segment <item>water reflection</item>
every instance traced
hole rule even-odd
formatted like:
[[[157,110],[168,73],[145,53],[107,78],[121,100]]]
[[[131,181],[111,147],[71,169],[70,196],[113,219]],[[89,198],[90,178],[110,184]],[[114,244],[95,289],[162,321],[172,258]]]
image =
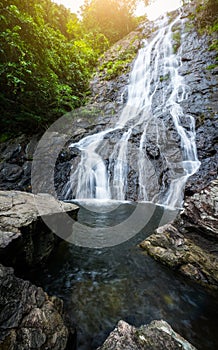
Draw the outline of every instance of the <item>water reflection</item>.
[[[175,218],[178,212],[178,209],[171,209],[164,206],[156,205],[151,202],[138,202],[133,203],[125,201],[110,200],[110,201],[95,200],[84,200],[75,202],[80,205],[81,209],[79,213],[79,217],[77,222],[74,222],[71,235],[67,237],[67,241],[82,247],[95,248],[102,248],[115,246],[133,238],[143,229],[145,231],[153,225],[156,227],[164,224]]]

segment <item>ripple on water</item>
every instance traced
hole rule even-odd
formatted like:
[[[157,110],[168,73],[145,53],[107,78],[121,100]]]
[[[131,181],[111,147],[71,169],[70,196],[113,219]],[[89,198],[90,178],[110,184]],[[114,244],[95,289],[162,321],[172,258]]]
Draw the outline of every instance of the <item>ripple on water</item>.
[[[218,337],[216,329],[216,323],[218,315],[218,300],[212,293],[208,293],[201,287],[185,279],[175,272],[156,262],[139,249],[136,244],[150,234],[158,224],[162,215],[160,206],[156,213],[144,228],[130,240],[119,245],[107,248],[94,249],[77,246],[64,242],[60,245],[44,271],[40,271],[38,282],[51,294],[57,295],[64,299],[66,311],[71,324],[77,326],[78,334],[78,350],[85,350],[95,349],[102,343],[118,321],[122,319],[136,326],[148,323],[154,319],[165,319],[177,331],[200,350],[210,350],[218,348]],[[97,222],[102,226],[104,221],[108,227],[111,221],[115,224],[131,214],[134,210],[134,206],[122,204],[115,212],[100,213],[81,208],[77,219],[91,227]]]

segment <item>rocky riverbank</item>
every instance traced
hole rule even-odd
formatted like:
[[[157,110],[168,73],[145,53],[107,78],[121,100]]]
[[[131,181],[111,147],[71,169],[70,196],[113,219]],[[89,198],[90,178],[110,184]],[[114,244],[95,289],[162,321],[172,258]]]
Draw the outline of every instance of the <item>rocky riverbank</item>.
[[[11,267],[5,267],[0,264],[0,349],[55,349],[60,350],[76,348],[76,335],[75,330],[67,326],[63,312],[63,302],[55,296],[50,297],[40,288],[25,280],[18,278]],[[44,215],[54,216],[60,214],[53,202],[57,205],[57,200],[48,195],[35,195],[28,193],[16,191],[0,191],[0,200],[1,215],[0,220],[1,233],[0,248],[0,261],[15,268],[19,273],[25,269],[30,270],[45,263],[55,246],[58,240],[41,219],[35,203],[41,204]],[[194,349],[194,347],[172,330],[169,324],[163,321],[154,321],[148,325],[136,328],[121,321],[100,349],[133,349],[138,350],[143,349],[145,345],[151,349],[161,349],[163,342],[171,349]],[[67,212],[76,215],[77,207],[70,203],[58,202],[60,212]]]
[[[40,288],[27,281],[16,277],[12,268],[4,266],[0,264],[0,349],[58,349],[66,349],[67,343],[71,341],[71,348],[75,342],[74,334],[69,331],[65,324],[63,316],[63,302],[54,296],[50,297]],[[12,266],[21,274],[30,273],[31,269],[38,268],[43,264],[45,264],[59,240],[57,236],[47,227],[39,213],[37,205],[40,206],[40,212],[47,216],[54,219],[61,213],[69,212],[67,213],[75,218],[78,207],[73,204],[60,202],[48,195],[41,194],[37,196],[30,193],[15,191],[0,191],[0,262],[7,266]]]
[[[78,208],[75,204],[60,202],[47,194],[32,195],[34,194],[18,191],[0,191],[0,209],[1,213],[0,218],[0,262],[8,266],[19,267],[31,267],[38,266],[46,261],[52,252],[58,241],[58,236],[52,232],[51,228],[46,225],[46,217],[50,217],[54,222],[58,219],[60,214],[66,212],[73,217],[75,217]]]
[[[218,289],[218,230],[217,226],[218,220],[218,180],[214,180],[204,189],[190,197],[186,199],[183,211],[176,221],[170,224],[160,227],[150,236],[140,244],[141,248],[145,249],[152,257],[187,276],[192,279],[202,284],[212,288]]]

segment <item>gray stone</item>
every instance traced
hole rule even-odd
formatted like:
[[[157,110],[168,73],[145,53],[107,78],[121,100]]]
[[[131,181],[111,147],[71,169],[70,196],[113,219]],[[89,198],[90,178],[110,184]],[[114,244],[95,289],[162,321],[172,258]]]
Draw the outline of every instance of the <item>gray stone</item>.
[[[183,218],[186,218],[186,222],[188,222],[183,224],[189,229],[194,228],[199,231],[202,230],[206,233],[211,234],[214,238],[218,240],[218,179],[216,179],[198,193],[196,193],[192,196],[186,199],[184,205]]]
[[[193,346],[172,329],[168,323],[162,320],[158,321],[154,320],[150,324],[136,328],[123,321],[119,321],[116,328],[111,333],[107,339],[102,346],[97,349],[99,350],[146,350],[161,350],[165,349],[170,350],[195,350],[197,349]]]
[[[41,218],[41,215],[54,218],[59,214],[67,212],[75,217],[78,208],[75,204],[61,202],[47,194],[34,195],[34,194],[17,191],[0,191],[0,256],[1,262],[15,266],[18,263],[30,265],[36,265],[46,260],[49,256],[57,243],[57,236],[46,225]]]
[[[15,240],[21,236],[21,234],[18,229],[16,233],[16,230],[13,231],[15,232],[5,231],[1,231],[0,229],[0,249],[3,249],[10,245],[13,240]]]
[[[49,215],[56,214],[62,212],[67,212],[77,210],[78,208],[75,204],[62,202],[57,200],[53,197],[47,194],[41,194],[35,195],[30,193],[26,193],[21,191],[0,191],[0,223],[1,227],[6,229],[10,227],[15,229],[30,225],[34,221],[35,221],[40,217],[39,208],[41,213],[43,212],[43,215]]]
[[[55,297],[51,298],[40,288],[33,285],[29,282],[16,277],[13,273],[13,269],[0,265],[0,349],[14,349],[18,350],[41,349],[48,349],[65,350],[69,334],[62,317],[62,308],[63,304],[61,300]],[[58,303],[59,307],[55,307]]]
[[[19,165],[13,164],[6,164],[4,165],[6,166],[2,167],[1,174],[1,180],[4,181],[6,180],[10,182],[14,182],[20,178],[23,173],[23,169]]]
[[[157,260],[179,271],[190,278],[202,284],[212,288],[218,289],[218,228],[217,224],[218,220],[218,180],[214,180],[202,191],[186,199],[184,210],[181,215],[175,222],[158,228],[155,232],[140,244],[141,248],[145,249],[149,254]]]

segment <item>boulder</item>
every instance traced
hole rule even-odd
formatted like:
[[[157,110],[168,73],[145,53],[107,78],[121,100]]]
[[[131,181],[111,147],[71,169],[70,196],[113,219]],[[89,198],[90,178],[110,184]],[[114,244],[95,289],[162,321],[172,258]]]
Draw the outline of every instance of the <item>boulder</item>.
[[[185,209],[179,218],[174,222],[158,228],[155,232],[140,244],[140,247],[144,249],[157,260],[167,265],[176,269],[192,279],[210,287],[218,289],[218,230],[217,226],[218,218],[218,180],[214,180],[203,190],[186,199],[185,204]]]
[[[14,276],[13,269],[0,265],[0,349],[32,350],[37,349],[47,349],[58,350],[65,349],[68,342],[69,332],[63,321],[62,312],[63,302],[56,297],[49,297],[41,288]]]
[[[15,191],[0,191],[0,261],[6,265],[13,266],[23,265],[33,266],[44,262],[49,256],[58,240],[58,238],[41,218],[40,213],[44,215],[43,218],[50,217],[55,221],[55,218],[62,213],[68,212],[73,217],[75,217],[78,207],[71,203],[66,203],[58,201],[50,195],[44,194],[35,195],[30,193]]]
[[[162,320],[158,321],[154,320],[150,324],[139,327],[141,328],[136,328],[123,321],[119,321],[117,326],[110,334],[102,346],[97,349],[100,350],[144,350],[142,349],[151,350],[160,350],[164,349],[171,350],[196,350],[196,348],[178,334],[172,329],[168,323]]]
[[[157,260],[179,271],[190,278],[203,284],[218,289],[218,258],[214,255],[209,253],[198,245],[191,239],[187,238],[175,227],[171,224],[168,224],[157,229],[154,234],[153,234],[140,244],[140,247],[144,249],[153,257]]]

